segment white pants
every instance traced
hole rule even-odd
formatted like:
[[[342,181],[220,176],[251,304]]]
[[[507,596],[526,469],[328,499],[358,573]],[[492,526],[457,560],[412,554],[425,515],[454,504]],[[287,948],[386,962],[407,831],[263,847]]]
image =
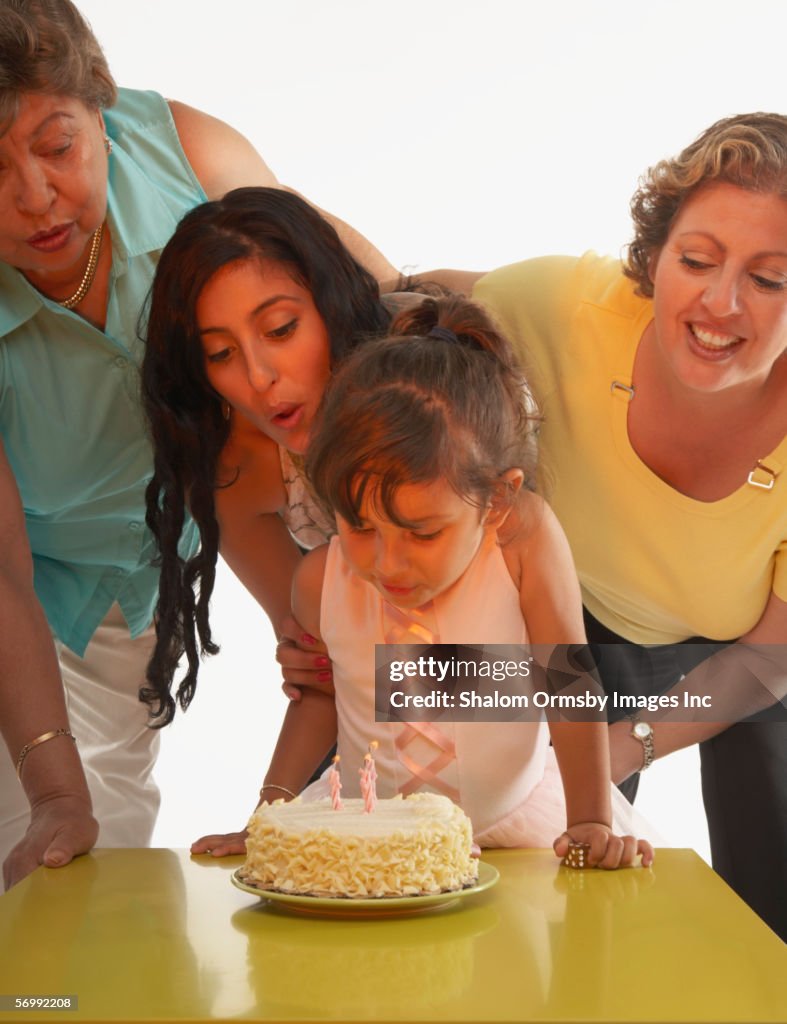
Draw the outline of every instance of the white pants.
[[[161,797],[152,775],[159,746],[159,731],[148,728],[148,706],[139,701],[138,694],[155,640],[153,626],[134,641],[118,605],[114,604],[94,635],[82,659],[57,643],[71,729],[76,738],[99,826],[98,847],[143,847],[149,845]],[[0,746],[0,864],[23,835],[29,822],[29,806],[6,749]]]

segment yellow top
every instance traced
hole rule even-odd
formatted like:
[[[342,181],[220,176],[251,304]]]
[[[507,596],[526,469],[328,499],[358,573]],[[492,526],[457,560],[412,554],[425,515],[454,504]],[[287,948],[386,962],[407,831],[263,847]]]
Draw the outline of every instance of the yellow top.
[[[287,913],[232,887],[230,877],[243,858],[192,858],[183,850],[99,850],[59,870],[41,868],[0,898],[0,1020],[4,1022],[159,1021],[299,1021],[584,1022],[784,1022],[787,1018],[787,948],[692,850],[659,850],[653,869],[579,872],[560,867],[551,850],[486,851],[484,857],[501,872],[498,885],[437,912],[380,919],[335,920]],[[6,1010],[8,996],[78,997],[77,1010]]]
[[[473,295],[496,313],[525,365],[544,416],[540,439],[545,491],[570,540],[588,610],[608,628],[634,642],[646,644],[672,643],[694,635],[728,641],[747,633],[760,618],[772,590],[787,601],[787,472],[787,437],[760,461],[768,468],[753,475],[755,483],[774,484],[770,489],[747,482],[720,501],[702,502],[683,495],[661,480],[639,458],[628,440],[627,415],[635,350],[652,316],[652,301],[634,296],[633,283],[622,275],[619,261],[589,253],[582,257],[549,257],[530,260],[496,270],[479,281]]]

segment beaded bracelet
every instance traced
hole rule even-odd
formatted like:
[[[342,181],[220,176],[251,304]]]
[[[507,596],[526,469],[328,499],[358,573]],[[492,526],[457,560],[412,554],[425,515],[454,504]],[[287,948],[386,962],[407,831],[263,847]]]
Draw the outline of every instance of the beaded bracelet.
[[[265,783],[260,791],[261,795],[266,789],[273,789],[278,790],[285,793],[295,800],[298,794],[294,793],[291,789],[277,784]]]
[[[36,747],[50,740],[59,736],[69,736],[76,744],[76,738],[70,730],[66,728],[61,728],[47,732],[37,737],[25,745],[21,750],[16,761],[15,768],[17,776],[21,782],[21,771],[25,760],[30,751]]]

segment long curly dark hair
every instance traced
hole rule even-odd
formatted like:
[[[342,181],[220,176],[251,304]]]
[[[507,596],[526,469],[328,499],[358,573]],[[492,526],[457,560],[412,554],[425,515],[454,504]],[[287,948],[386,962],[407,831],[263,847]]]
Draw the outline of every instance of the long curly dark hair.
[[[148,704],[156,727],[168,724],[174,716],[177,702],[185,711],[194,696],[201,654],[215,654],[219,649],[210,635],[209,604],[214,585],[219,539],[214,499],[218,461],[231,427],[223,415],[221,399],[208,382],[195,311],[199,293],[220,268],[237,261],[266,259],[284,265],[296,282],[309,290],[328,331],[333,367],[361,341],[384,333],[388,322],[375,279],[349,254],[331,225],[299,196],[275,188],[243,188],[195,208],[183,218],[161,255],[149,301],[146,348],[141,370],[142,399],[154,446],[154,474],[146,493],[146,520],[158,543],[161,574],[156,619],[157,642],[139,698]],[[189,512],[198,528],[201,544],[198,553],[186,559],[178,547]],[[179,660],[185,654],[189,668],[177,687],[176,700],[170,692]]]

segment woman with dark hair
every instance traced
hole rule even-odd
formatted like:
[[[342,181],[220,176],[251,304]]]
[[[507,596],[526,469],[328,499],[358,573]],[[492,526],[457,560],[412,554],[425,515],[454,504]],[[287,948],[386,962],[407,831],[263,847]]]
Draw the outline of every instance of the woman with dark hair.
[[[147,492],[147,521],[159,544],[161,569],[156,646],[148,671],[148,686],[142,694],[158,724],[167,724],[176,710],[170,689],[179,659],[185,652],[189,669],[177,688],[177,701],[185,709],[194,695],[200,652],[215,653],[208,617],[219,547],[235,572],[268,613],[278,636],[291,635],[290,594],[292,575],[300,559],[299,547],[314,547],[333,532],[333,525],[311,499],[300,469],[313,419],[332,369],[363,339],[383,333],[388,321],[374,278],[353,259],[329,223],[297,196],[273,189],[245,187],[194,209],[183,219],[161,255],[152,292],[142,373],[143,401],[154,443],[155,471]],[[312,643],[311,654],[290,653],[290,681],[327,672],[327,660]],[[192,557],[183,557],[178,544],[189,511],[198,529],[202,546]]]
[[[95,35],[70,0],[0,0],[0,491],[0,726],[9,753],[0,758],[0,858],[9,885],[40,864],[62,865],[98,840],[101,845],[145,845],[152,832],[160,799],[152,774],[158,739],[137,696],[152,646],[151,619],[159,575],[150,564],[155,545],[144,521],[144,491],[151,474],[151,453],[138,401],[137,368],[143,351],[136,328],[159,254],[181,217],[197,204],[244,184],[277,185],[276,178],[246,139],[223,122],[151,91],[117,89]],[[341,224],[341,233],[361,260],[382,277],[395,277],[395,270],[363,239]],[[185,528],[183,556],[193,551],[193,527]]]

